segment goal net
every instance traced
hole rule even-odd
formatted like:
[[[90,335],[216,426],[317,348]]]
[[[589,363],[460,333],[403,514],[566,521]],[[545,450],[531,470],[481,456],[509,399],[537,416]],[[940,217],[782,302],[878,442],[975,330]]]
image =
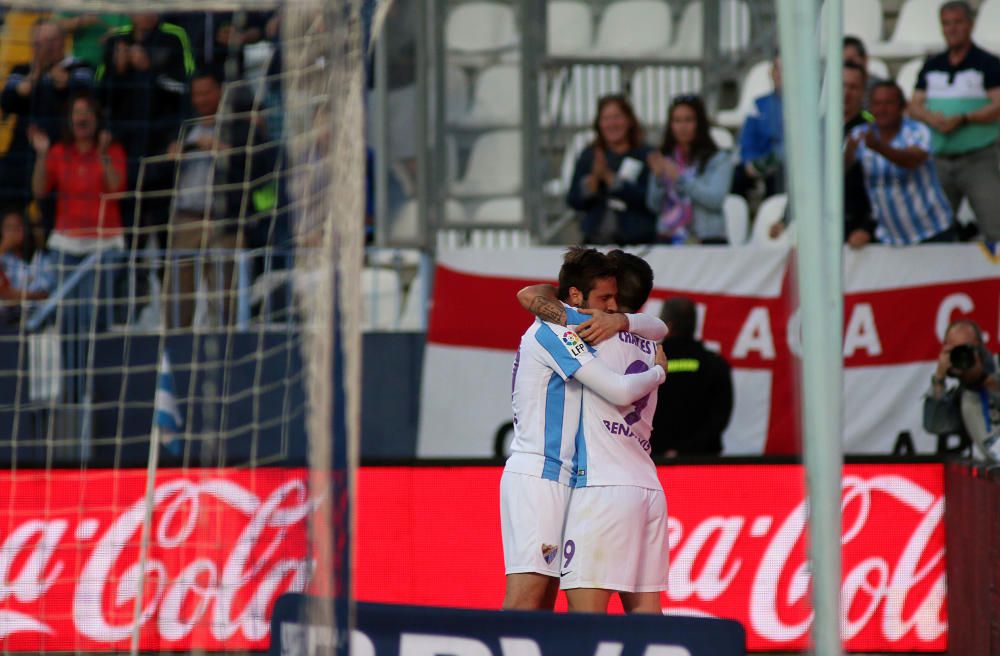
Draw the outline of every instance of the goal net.
[[[364,34],[373,0],[302,0],[283,2],[203,0],[51,0],[3,3],[0,33],[0,207],[3,213],[0,240],[0,653],[195,652],[267,650],[275,601],[285,592],[306,592],[328,601],[311,605],[310,629],[289,628],[284,641],[345,654],[350,620],[351,518],[360,406],[360,275],[364,246]]]

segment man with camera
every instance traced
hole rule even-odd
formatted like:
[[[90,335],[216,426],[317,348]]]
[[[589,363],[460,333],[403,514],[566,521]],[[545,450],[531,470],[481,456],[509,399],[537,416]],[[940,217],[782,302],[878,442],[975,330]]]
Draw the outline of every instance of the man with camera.
[[[1000,464],[1000,379],[994,357],[985,347],[980,327],[972,320],[962,319],[954,322],[947,329],[935,372],[932,377],[930,391],[924,402],[924,427],[928,432],[940,435],[968,435],[984,459]],[[949,389],[946,384],[946,377],[956,378],[959,384]]]

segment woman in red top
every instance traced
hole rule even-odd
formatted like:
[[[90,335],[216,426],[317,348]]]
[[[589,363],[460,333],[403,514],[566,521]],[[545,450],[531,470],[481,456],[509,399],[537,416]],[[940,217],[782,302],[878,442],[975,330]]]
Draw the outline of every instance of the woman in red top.
[[[122,226],[118,199],[107,195],[124,191],[126,186],[126,157],[122,146],[111,142],[110,132],[98,130],[98,105],[90,96],[80,96],[71,101],[65,141],[50,146],[49,138],[43,130],[29,129],[29,136],[37,154],[31,185],[37,199],[54,191],[56,195],[56,225],[46,244],[57,260],[60,286],[82,260],[92,253],[124,249]],[[64,312],[62,324],[73,332],[90,332],[103,329],[105,311],[93,312],[102,304],[95,269],[91,269],[68,294],[65,309],[78,308],[78,312]],[[101,259],[98,264],[106,264],[109,260]]]

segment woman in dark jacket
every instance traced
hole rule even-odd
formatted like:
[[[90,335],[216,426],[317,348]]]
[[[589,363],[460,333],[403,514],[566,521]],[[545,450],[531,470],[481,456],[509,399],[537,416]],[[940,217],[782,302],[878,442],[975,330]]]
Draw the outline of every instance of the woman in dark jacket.
[[[582,213],[581,229],[585,243],[602,244],[629,244],[652,243],[656,238],[655,216],[646,203],[649,172],[646,160],[650,150],[643,142],[642,129],[628,100],[623,95],[611,95],[600,98],[594,125],[596,140],[579,155],[567,197],[568,205]]]

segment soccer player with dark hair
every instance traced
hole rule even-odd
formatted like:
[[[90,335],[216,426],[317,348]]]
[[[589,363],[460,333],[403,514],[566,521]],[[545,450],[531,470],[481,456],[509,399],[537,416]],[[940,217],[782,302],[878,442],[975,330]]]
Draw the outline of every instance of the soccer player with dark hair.
[[[627,612],[660,613],[660,592],[667,589],[668,557],[666,500],[649,452],[649,436],[657,398],[656,393],[622,404],[587,389],[583,390],[583,416],[577,444],[577,470],[565,521],[561,582],[571,611],[606,612],[611,595],[617,591]],[[627,315],[625,331],[611,332],[611,337],[596,344],[596,356],[613,372],[631,375],[653,368],[658,350],[656,343],[666,332],[663,323],[644,315]],[[645,304],[653,286],[653,269],[640,258],[617,249],[607,255],[617,268],[617,306],[622,311],[636,311]],[[542,286],[523,290],[518,297],[524,306],[537,308],[545,304],[537,298],[552,294]],[[573,324],[589,319],[572,308],[565,308],[568,323]],[[628,325],[653,330],[649,336],[627,332]],[[614,559],[601,555],[615,553]]]
[[[593,351],[574,330],[541,319],[537,319],[523,335],[514,361],[512,380],[512,402],[514,418],[514,438],[500,485],[501,526],[507,584],[503,609],[552,609],[559,587],[563,523],[572,485],[587,476],[586,450],[580,446],[583,388],[620,406],[649,396],[664,379],[666,363],[661,351],[653,351],[654,360],[643,372],[628,376],[613,372],[593,355]],[[597,310],[616,310],[617,284],[613,260],[592,249],[570,249],[560,272],[560,296],[570,305]],[[556,302],[565,314],[566,306]]]

